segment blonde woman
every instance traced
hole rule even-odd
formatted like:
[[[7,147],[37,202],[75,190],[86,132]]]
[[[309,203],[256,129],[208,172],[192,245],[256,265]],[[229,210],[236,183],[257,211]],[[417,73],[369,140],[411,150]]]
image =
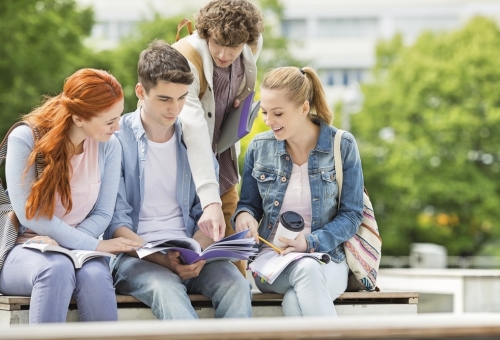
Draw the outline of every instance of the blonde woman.
[[[265,75],[261,88],[261,107],[265,123],[272,130],[257,135],[248,147],[245,158],[241,196],[233,220],[237,231],[249,229],[258,242],[258,235],[272,242],[275,235],[278,218],[284,211],[295,211],[304,218],[305,227],[295,240],[280,238],[287,246],[282,253],[297,252],[327,252],[333,260],[324,266],[312,258],[302,258],[291,263],[271,285],[257,276],[256,285],[263,292],[274,292],[284,294],[283,309],[285,316],[337,315],[332,301],[345,291],[349,272],[342,244],[355,234],[362,220],[363,202],[363,177],[360,158],[354,137],[349,132],[343,135],[341,145],[344,168],[343,190],[339,210],[337,206],[338,189],[335,177],[333,143],[337,128],[330,126],[333,117],[326,102],[323,89],[318,76],[312,68],[281,67],[270,71]],[[265,245],[261,245],[260,252],[273,251]]]

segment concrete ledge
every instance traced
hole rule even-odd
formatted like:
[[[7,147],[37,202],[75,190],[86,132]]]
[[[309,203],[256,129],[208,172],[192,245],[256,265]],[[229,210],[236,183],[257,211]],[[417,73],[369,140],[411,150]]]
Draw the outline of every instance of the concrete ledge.
[[[77,340],[101,339],[106,340],[140,340],[144,339],[153,340],[183,340],[187,339],[208,340],[231,339],[235,340],[250,339],[254,340],[265,339],[371,339],[435,339],[439,338],[454,339],[492,339],[500,337],[500,314],[473,314],[465,315],[433,314],[408,316],[383,316],[332,318],[319,317],[309,318],[284,318],[234,319],[229,322],[225,319],[220,319],[189,321],[184,320],[168,321],[148,321],[104,323],[56,324],[3,328],[0,334],[0,340],[32,339]]]

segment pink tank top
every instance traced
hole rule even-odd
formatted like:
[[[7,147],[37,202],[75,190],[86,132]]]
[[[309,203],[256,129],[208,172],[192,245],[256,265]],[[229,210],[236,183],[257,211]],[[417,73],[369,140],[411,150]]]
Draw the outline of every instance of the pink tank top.
[[[101,179],[98,161],[98,155],[99,143],[93,139],[89,138],[84,140],[83,153],[73,156],[70,161],[73,172],[70,181],[73,208],[69,213],[65,215],[65,208],[61,205],[60,196],[56,193],[56,203],[54,215],[62,220],[66,223],[74,227],[81,223],[94,207],[98,197],[101,183],[100,180]]]

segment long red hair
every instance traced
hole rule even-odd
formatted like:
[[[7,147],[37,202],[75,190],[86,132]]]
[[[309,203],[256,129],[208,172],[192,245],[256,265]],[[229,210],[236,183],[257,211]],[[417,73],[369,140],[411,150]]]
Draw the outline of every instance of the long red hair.
[[[48,98],[42,105],[23,117],[38,128],[41,136],[35,145],[28,159],[27,169],[33,165],[38,153],[43,154],[44,164],[44,172],[33,184],[26,203],[26,219],[44,217],[51,219],[54,213],[56,192],[60,195],[61,202],[68,213],[72,208],[72,203],[70,181],[70,158],[74,153],[74,147],[69,138],[68,133],[73,123],[72,116],[76,115],[84,120],[89,120],[107,110],[123,97],[123,92],[121,86],[115,78],[106,71],[86,68],[79,70],[65,80],[62,93],[54,97]]]

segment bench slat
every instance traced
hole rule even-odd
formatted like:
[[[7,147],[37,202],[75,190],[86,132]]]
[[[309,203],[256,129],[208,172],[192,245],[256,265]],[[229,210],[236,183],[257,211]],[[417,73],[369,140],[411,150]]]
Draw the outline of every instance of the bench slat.
[[[418,293],[414,292],[345,292],[334,301],[337,303],[346,303],[355,302],[360,303],[373,301],[374,302],[388,302],[406,304],[414,304],[418,303]],[[6,296],[0,295],[0,310],[20,310],[22,306],[28,306],[30,302],[30,297],[12,296]],[[252,295],[252,300],[256,302],[275,301],[282,300],[283,296],[282,294],[270,293],[259,293],[261,292]],[[117,295],[117,304],[136,303],[142,303],[132,296],[122,295]],[[189,297],[192,302],[210,302],[210,299],[200,294],[189,294]],[[76,301],[72,300],[71,303],[76,305]]]

